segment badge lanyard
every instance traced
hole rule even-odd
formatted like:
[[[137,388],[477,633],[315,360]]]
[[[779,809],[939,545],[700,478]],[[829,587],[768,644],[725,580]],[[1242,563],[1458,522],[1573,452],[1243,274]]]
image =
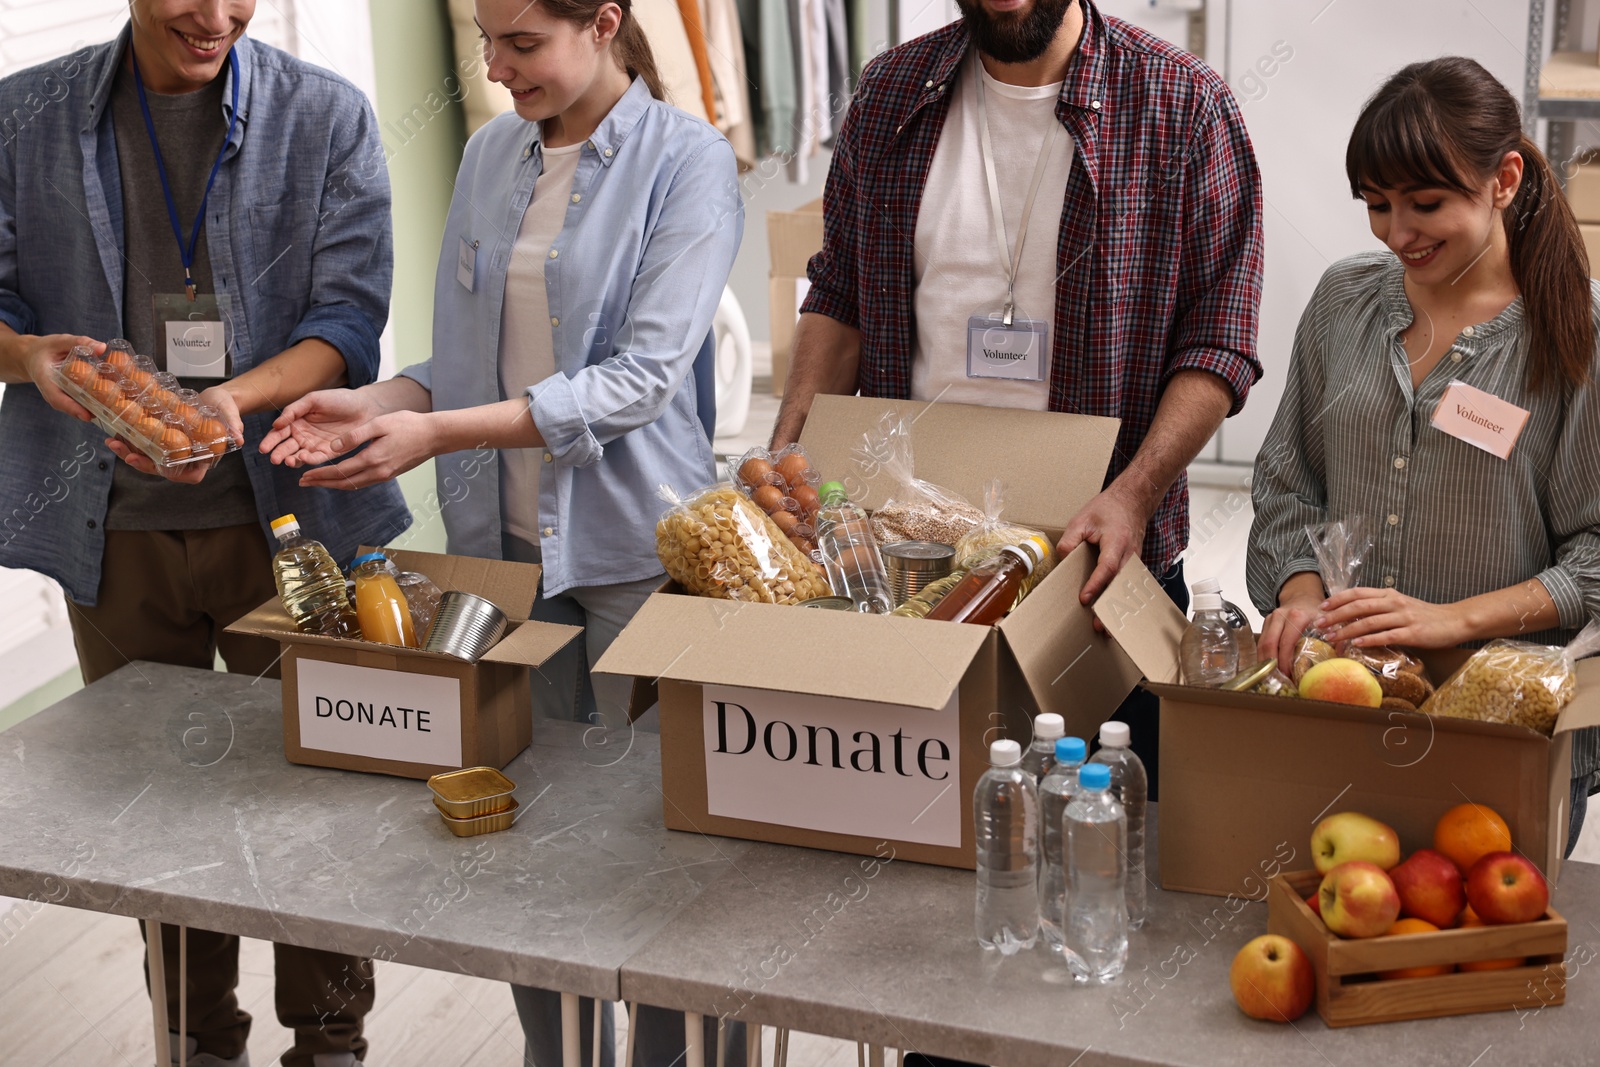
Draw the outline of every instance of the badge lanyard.
[[[980,61],[975,55],[973,63],[981,150],[998,254],[1008,282],[1006,300],[1000,316],[976,315],[968,318],[967,377],[1039,382],[1046,380],[1049,357],[1049,325],[1047,320],[1016,316],[1015,287],[1034,205],[1060,128],[1053,114],[1036,165],[1020,218],[1015,249],[1008,246],[987,112],[984,76]]]
[[[158,343],[165,341],[166,369],[182,378],[223,378],[227,376],[231,298],[228,294],[197,295],[192,269],[196,250],[210,195],[235,131],[239,111],[240,73],[236,51],[231,48],[227,56],[232,80],[232,109],[224,142],[211,168],[190,235],[186,241],[166,170],[139,65],[129,46],[139,104],[150,142],[170,222],[177,243],[185,279],[184,293],[157,293],[152,296],[153,323]]]

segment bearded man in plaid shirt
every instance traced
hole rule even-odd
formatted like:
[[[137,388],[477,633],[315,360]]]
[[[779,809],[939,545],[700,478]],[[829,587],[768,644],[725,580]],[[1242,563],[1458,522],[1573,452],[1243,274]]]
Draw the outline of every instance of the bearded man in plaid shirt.
[[[813,259],[774,446],[796,440],[817,392],[1030,408],[1115,417],[1123,420],[1103,490],[1069,523],[1058,547],[1063,556],[1087,540],[1098,547],[1099,561],[1081,595],[1087,605],[1137,553],[1181,608],[1188,604],[1179,555],[1189,539],[1186,467],[1227,416],[1239,411],[1260,371],[1255,345],[1262,265],[1260,177],[1236,103],[1222,79],[1199,59],[1125,22],[1102,15],[1089,0],[959,0],[961,20],[882,54],[866,68],[837,141],[824,196],[825,246]],[[1120,711],[1156,783],[1154,699],[1138,691]]]

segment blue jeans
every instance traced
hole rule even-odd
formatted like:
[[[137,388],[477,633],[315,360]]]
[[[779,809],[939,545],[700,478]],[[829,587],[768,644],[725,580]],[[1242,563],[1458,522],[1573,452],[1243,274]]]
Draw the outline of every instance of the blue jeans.
[[[553,598],[544,597],[542,587],[530,612],[530,619],[584,627],[584,634],[535,671],[531,680],[535,716],[597,724],[618,731],[627,724],[631,682],[624,678],[591,675],[590,670],[665,576],[607,586],[575,588]],[[560,995],[555,991],[513,985],[512,992],[526,1041],[525,1063],[530,1067],[562,1067]],[[682,1013],[639,1004],[633,1037],[639,1067],[671,1067],[682,1062],[686,1048]],[[581,1062],[586,1067],[593,1063],[594,1000],[580,997]],[[601,1067],[614,1067],[613,1005],[601,1003]],[[505,558],[516,562],[539,563],[538,547],[507,534],[502,537]],[[744,1024],[729,1022],[727,1063],[743,1064],[745,1055]],[[717,1019],[706,1018],[707,1062],[714,1062]]]

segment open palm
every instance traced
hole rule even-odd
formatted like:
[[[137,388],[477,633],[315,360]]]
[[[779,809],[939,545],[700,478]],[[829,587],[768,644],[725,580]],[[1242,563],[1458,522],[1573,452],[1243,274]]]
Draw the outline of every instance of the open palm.
[[[328,462],[355,446],[342,442],[354,431],[367,424],[380,413],[379,407],[358,391],[347,389],[330,389],[310,393],[286,407],[279,415],[259,448],[269,455],[271,462],[291,467],[313,466]]]

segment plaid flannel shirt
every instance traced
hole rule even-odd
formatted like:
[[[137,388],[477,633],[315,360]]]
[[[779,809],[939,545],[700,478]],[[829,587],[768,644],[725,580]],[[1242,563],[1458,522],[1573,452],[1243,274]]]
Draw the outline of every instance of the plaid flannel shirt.
[[[1076,146],[1058,240],[1050,410],[1121,418],[1122,424],[1106,482],[1125,469],[1150,428],[1165,383],[1180,370],[1197,369],[1221,376],[1232,390],[1235,414],[1261,371],[1255,350],[1262,267],[1262,203],[1258,168],[1236,104],[1222,79],[1200,60],[1123,21],[1103,16],[1085,0],[1085,27],[1055,111]],[[824,247],[809,263],[810,290],[801,310],[827,315],[862,332],[858,387],[864,396],[909,398],[914,328],[913,240],[924,187],[949,107],[951,86],[971,42],[963,21],[881,54],[865,70],[837,141],[824,195]],[[1180,475],[1157,508],[1143,541],[1142,558],[1156,574],[1164,573],[1188,543],[1187,476]]]

